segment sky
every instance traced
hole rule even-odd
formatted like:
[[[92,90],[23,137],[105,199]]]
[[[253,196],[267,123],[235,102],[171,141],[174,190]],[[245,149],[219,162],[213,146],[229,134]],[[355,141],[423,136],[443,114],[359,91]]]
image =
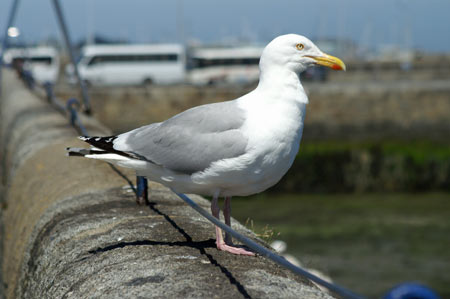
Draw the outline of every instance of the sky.
[[[345,38],[365,47],[375,49],[387,46],[397,46],[401,48],[411,48],[431,52],[450,52],[450,0],[378,0],[374,1],[356,0],[317,0],[313,1],[293,0],[266,1],[262,0],[229,0],[225,1],[199,0],[59,0],[65,14],[72,40],[77,41],[93,33],[115,39],[127,40],[140,43],[159,42],[199,41],[207,43],[227,42],[236,40],[265,43],[279,35],[289,33],[299,33],[312,39],[323,38]],[[61,39],[51,0],[20,0],[19,9],[15,24],[20,29],[22,41],[33,42],[54,37]],[[0,6],[0,28],[3,36],[12,0],[2,0]]]

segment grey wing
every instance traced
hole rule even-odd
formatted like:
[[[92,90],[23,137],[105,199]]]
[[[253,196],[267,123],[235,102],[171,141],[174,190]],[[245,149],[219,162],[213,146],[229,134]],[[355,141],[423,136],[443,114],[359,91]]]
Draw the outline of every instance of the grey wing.
[[[121,151],[132,153],[154,163],[177,172],[190,174],[208,168],[213,162],[223,159],[236,157],[244,154],[248,140],[241,130],[243,124],[245,120],[245,112],[237,106],[235,101],[199,106],[185,111],[161,123],[151,124],[118,136],[114,143],[114,149]]]

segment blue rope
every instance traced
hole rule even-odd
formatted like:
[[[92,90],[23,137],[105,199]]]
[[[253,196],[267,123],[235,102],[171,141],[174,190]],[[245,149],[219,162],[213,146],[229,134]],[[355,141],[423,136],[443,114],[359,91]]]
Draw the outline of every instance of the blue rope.
[[[43,84],[43,86],[46,92],[48,102],[51,103],[53,103],[54,99],[53,84],[51,82],[47,81]]]
[[[51,106],[58,110],[61,114],[66,115],[67,111],[66,107],[60,103],[61,102],[55,100],[55,98],[53,90],[53,84],[50,82],[45,82],[44,84],[45,92],[46,90],[47,99]]]
[[[342,287],[336,284],[330,283],[291,263],[284,258],[274,253],[268,249],[262,246],[250,239],[240,234],[232,229],[227,225],[223,223],[203,209],[199,206],[187,196],[184,194],[175,192],[173,189],[172,191],[195,210],[214,224],[222,229],[247,246],[259,254],[290,270],[295,273],[315,282],[324,287],[345,298],[358,299],[364,298],[364,297]]]
[[[30,71],[26,70],[22,70],[21,75],[26,84],[29,89],[33,89],[35,85],[35,81],[33,75]]]
[[[72,125],[73,126],[78,129],[82,136],[88,136],[88,132],[87,131],[79,119],[77,110],[75,106],[79,108],[80,104],[78,100],[74,98],[70,98],[67,102],[66,106],[68,111],[69,111],[70,121]]]

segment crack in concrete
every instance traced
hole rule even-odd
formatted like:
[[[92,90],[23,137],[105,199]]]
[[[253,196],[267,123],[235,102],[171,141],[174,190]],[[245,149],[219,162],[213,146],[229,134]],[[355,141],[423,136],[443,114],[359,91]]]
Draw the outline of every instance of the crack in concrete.
[[[203,255],[207,257],[211,264],[219,268],[223,274],[227,277],[230,283],[236,287],[240,294],[242,294],[244,298],[251,298],[245,288],[232,274],[226,267],[220,264],[214,259],[212,255],[205,252],[205,247],[200,247],[199,250],[201,255]],[[162,216],[176,229],[185,237],[188,243],[193,243],[192,237],[184,231],[181,227],[177,225],[175,221],[173,220],[166,214],[157,209],[155,203],[149,203],[149,208],[158,214]]]
[[[163,241],[140,240],[129,242],[121,242],[92,250],[88,251],[89,254],[96,254],[130,246],[180,246],[185,246],[194,248],[199,250],[200,254],[206,257],[212,265],[219,268],[222,273],[226,276],[230,283],[230,284],[235,286],[240,294],[245,298],[251,298],[244,286],[238,281],[226,267],[217,262],[212,255],[208,254],[205,249],[208,248],[215,248],[215,241],[211,239],[203,241],[193,241],[192,237],[182,228],[168,215],[156,208],[156,203],[149,203],[148,205],[150,209],[159,215],[165,218],[165,220],[179,232],[187,241],[177,241],[173,242]]]

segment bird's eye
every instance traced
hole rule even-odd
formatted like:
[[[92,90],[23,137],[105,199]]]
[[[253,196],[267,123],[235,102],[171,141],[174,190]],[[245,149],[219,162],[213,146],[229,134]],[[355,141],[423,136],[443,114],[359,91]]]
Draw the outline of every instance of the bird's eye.
[[[304,49],[304,45],[301,43],[300,43],[296,45],[296,48],[299,50],[303,50]]]

